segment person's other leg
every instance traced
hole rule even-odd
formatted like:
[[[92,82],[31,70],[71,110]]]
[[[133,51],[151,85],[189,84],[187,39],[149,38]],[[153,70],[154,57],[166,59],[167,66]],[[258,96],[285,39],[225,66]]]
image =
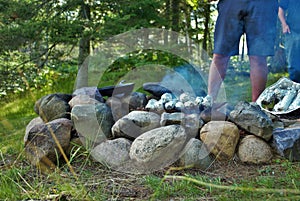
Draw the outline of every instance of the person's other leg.
[[[252,89],[252,101],[256,101],[260,94],[262,93],[266,86],[267,78],[268,74],[267,59],[266,61],[267,56],[271,56],[274,55],[274,50],[276,35],[276,28],[278,9],[278,0],[265,0],[263,1],[249,1],[248,6],[248,14],[245,20],[245,28],[249,59],[250,59],[250,77]]]
[[[266,86],[268,74],[267,60],[265,56],[249,56],[250,64],[250,77],[252,89],[252,101],[254,102],[258,99],[259,95],[263,92]]]
[[[220,87],[225,77],[228,64],[230,57],[230,56],[223,55],[219,54],[214,54],[213,57],[210,67],[208,81],[208,95],[209,95],[214,99],[212,100],[216,100]]]
[[[288,70],[289,76],[292,81],[300,83],[300,37],[299,35],[295,35],[292,33],[286,35],[286,51],[288,66]]]

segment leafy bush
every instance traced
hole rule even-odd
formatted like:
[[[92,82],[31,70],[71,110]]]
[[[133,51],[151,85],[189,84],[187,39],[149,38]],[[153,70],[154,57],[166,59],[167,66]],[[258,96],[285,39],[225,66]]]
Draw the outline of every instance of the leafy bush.
[[[43,66],[42,68],[38,67],[34,62],[30,61],[29,55],[25,53],[17,52],[8,52],[0,57],[0,97],[5,99],[10,94],[19,94],[28,90],[32,91],[37,90],[46,90],[52,87],[59,78],[61,79],[70,76],[70,74],[74,75],[77,71],[77,66],[68,64],[57,63]]]

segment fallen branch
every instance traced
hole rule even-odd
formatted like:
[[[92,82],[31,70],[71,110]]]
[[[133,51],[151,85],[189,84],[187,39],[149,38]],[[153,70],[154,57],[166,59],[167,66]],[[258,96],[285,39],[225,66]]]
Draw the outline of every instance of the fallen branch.
[[[183,180],[191,182],[196,184],[199,185],[211,188],[222,189],[222,190],[241,191],[253,192],[266,193],[270,193],[289,194],[295,194],[300,195],[300,191],[297,189],[279,189],[261,188],[244,187],[236,186],[229,186],[221,185],[210,183],[205,182],[185,176],[171,176],[165,175],[167,176],[164,176],[163,180],[169,179],[178,180]]]

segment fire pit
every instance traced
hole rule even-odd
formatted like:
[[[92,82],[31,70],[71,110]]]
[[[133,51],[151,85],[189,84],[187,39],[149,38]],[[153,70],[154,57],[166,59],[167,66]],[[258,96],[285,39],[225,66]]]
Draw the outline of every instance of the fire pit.
[[[178,87],[174,90],[170,90],[164,83],[144,83],[144,92],[132,92],[134,84],[130,83],[105,88],[89,87],[76,90],[73,95],[53,94],[43,97],[36,102],[35,111],[40,115],[27,126],[25,137],[25,149],[30,161],[35,165],[51,161],[51,167],[55,167],[57,157],[64,152],[69,153],[72,148],[71,141],[80,139],[80,143],[90,152],[93,159],[113,169],[120,171],[142,173],[153,171],[172,165],[191,166],[205,170],[209,168],[215,159],[220,160],[232,160],[236,154],[242,162],[258,164],[269,163],[275,150],[284,157],[288,156],[290,160],[299,160],[299,141],[297,121],[284,121],[275,115],[282,114],[287,115],[300,107],[298,97],[299,85],[291,82],[284,78],[265,90],[259,98],[257,103],[250,103],[243,101],[235,105],[225,104],[215,105],[208,95],[200,96],[194,93],[183,92]],[[285,142],[288,138],[292,139],[287,146]],[[292,123],[294,127],[292,131],[289,127]],[[62,115],[71,113],[70,117]]]

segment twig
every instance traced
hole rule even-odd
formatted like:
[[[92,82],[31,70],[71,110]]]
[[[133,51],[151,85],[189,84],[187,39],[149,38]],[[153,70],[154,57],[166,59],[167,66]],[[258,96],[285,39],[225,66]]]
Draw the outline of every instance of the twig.
[[[47,124],[49,130],[53,139],[57,146],[65,161],[71,172],[76,179],[78,179],[78,178],[73,168],[70,163],[70,162],[67,157],[62,147],[55,134],[50,124]]]
[[[37,193],[33,187],[31,186],[30,185],[20,173],[19,172],[17,173],[27,186],[33,191],[37,194]]]
[[[287,193],[300,195],[300,191],[297,189],[279,189],[261,188],[255,188],[245,187],[233,186],[229,186],[214,184],[201,181],[189,177],[183,176],[170,176],[166,175],[163,179],[164,180],[168,179],[179,180],[184,180],[195,183],[196,184],[204,186],[211,188],[221,189],[225,190],[240,191],[256,192],[265,193],[277,193],[281,194],[283,193],[287,194]]]

